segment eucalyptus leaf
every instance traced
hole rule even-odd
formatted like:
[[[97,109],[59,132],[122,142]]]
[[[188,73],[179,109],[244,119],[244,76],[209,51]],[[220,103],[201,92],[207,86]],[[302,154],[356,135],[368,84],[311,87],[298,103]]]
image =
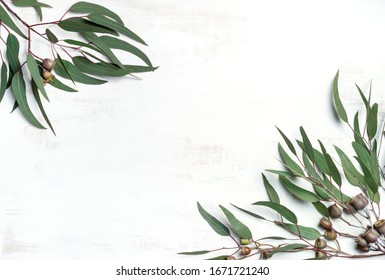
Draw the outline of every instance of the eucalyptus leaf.
[[[310,246],[308,244],[298,243],[292,243],[294,244],[290,244],[279,247],[273,250],[273,254],[281,252],[288,252],[295,251],[295,252],[304,250],[306,248]]]
[[[7,38],[7,45],[6,54],[10,68],[10,69],[13,73],[14,74],[19,71],[19,70],[21,66],[19,59],[19,51],[20,47],[18,39],[14,35],[10,33]]]
[[[105,33],[114,35],[118,35],[118,33],[112,29],[109,28],[90,21],[86,19],[77,17],[72,17],[61,21],[57,24],[60,28],[66,31],[73,32],[79,32],[81,33],[88,32]]]
[[[63,83],[55,76],[49,84],[51,86],[64,91],[69,92],[77,92],[77,90],[72,88],[68,86]]]
[[[292,143],[284,133],[276,126],[277,129],[286,143],[291,152],[295,155],[297,155],[296,152],[294,145]]]
[[[51,43],[57,43],[59,41],[57,37],[55,35],[51,30],[47,28],[46,30],[46,34],[48,38]]]
[[[338,85],[339,75],[339,71],[338,71],[334,79],[333,86],[333,99],[336,111],[341,120],[342,120],[347,123],[348,123],[348,119],[346,111],[341,101],[339,94]]]
[[[221,206],[219,206],[225,215],[231,226],[231,227],[233,230],[240,238],[251,239],[253,238],[250,229],[240,221],[228,210],[224,207],[220,205]]]
[[[370,109],[368,117],[367,126],[367,133],[368,137],[370,140],[374,138],[377,132],[378,120],[378,105],[376,102]]]
[[[213,229],[215,232],[222,236],[230,236],[230,231],[226,226],[213,216],[210,214],[197,202],[197,206],[199,211],[201,215]]]
[[[267,201],[261,201],[253,203],[253,205],[257,205],[264,206],[268,207],[274,210],[285,218],[289,221],[295,224],[297,224],[298,221],[296,216],[291,210],[284,206],[273,202]]]
[[[302,136],[305,151],[309,158],[312,162],[315,162],[315,159],[314,150],[310,141],[303,127],[301,125],[300,130],[300,132]]]
[[[207,250],[206,250],[202,250],[200,251],[184,252],[180,252],[177,254],[186,255],[201,255],[206,254],[212,252]]]
[[[231,204],[232,206],[245,213],[255,218],[259,219],[266,220],[265,218],[255,213],[239,207],[235,205]]]
[[[267,169],[264,171],[271,173],[282,176],[289,177],[293,177],[293,174],[286,171],[279,170]]]
[[[276,222],[274,222],[278,225],[297,236],[300,234],[301,237],[312,240],[316,240],[318,238],[322,235],[317,229],[309,227],[298,225],[298,229],[296,225],[288,223]]]
[[[280,176],[279,178],[282,184],[285,188],[287,190],[293,195],[301,200],[308,202],[318,202],[319,198],[316,194],[309,191],[298,186],[292,182],[286,177]]]
[[[279,154],[280,154],[283,161],[288,169],[292,171],[294,175],[300,176],[304,176],[304,173],[302,168],[293,160],[290,157],[282,147],[281,144],[278,144]]]
[[[40,91],[47,101],[49,101],[49,99],[46,91],[42,82],[42,78],[37,64],[34,58],[30,52],[27,56],[27,65],[31,75],[36,85]]]
[[[312,203],[316,210],[323,216],[327,217],[329,216],[329,212],[328,209],[322,202],[318,201],[319,202],[314,202]]]
[[[228,255],[223,255],[219,256],[207,259],[208,260],[228,260],[226,259],[230,256]]]
[[[38,91],[38,88],[35,82],[33,81],[32,80],[31,85],[33,94],[40,110],[44,118],[54,135],[56,136],[56,133],[49,119],[47,114],[46,113]]]
[[[347,156],[341,149],[336,146],[334,146],[340,158],[342,167],[346,178],[349,182],[350,184],[354,186],[358,186],[364,182],[364,178],[362,174],[358,172],[358,171],[350,160]]]
[[[263,182],[266,190],[271,201],[278,204],[280,203],[280,199],[278,194],[274,188],[269,182],[264,174],[262,173]]]
[[[0,102],[1,102],[3,98],[7,88],[7,77],[8,71],[7,64],[3,61],[1,69],[0,78]]]
[[[0,18],[2,22],[3,23],[15,32],[20,36],[25,39],[29,39],[27,37],[20,29],[15,23],[9,15],[7,11],[4,9],[2,5],[0,5]],[[12,33],[8,34],[11,35],[11,34]]]
[[[85,14],[92,13],[104,15],[110,18],[123,25],[123,21],[122,20],[117,14],[101,5],[83,1],[81,1],[72,5],[69,10],[72,12],[77,13],[87,13]]]

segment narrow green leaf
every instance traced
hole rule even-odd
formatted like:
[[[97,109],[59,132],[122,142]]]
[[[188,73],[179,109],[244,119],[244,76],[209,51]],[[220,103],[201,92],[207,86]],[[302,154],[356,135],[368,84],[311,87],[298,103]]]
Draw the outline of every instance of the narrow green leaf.
[[[25,117],[30,123],[36,127],[41,129],[45,129],[36,118],[31,111],[28,104],[26,94],[26,88],[24,80],[22,75],[20,71],[18,71],[14,76],[12,80],[12,91],[18,104],[20,108],[20,109]]]
[[[73,57],[73,62],[75,66],[79,68],[79,70],[85,73],[98,76],[109,76],[118,77],[127,75],[133,73],[146,72],[153,71],[157,69],[157,67],[138,66],[132,65],[124,65],[124,69],[120,69],[106,63],[95,63],[86,58],[81,56]]]
[[[86,43],[81,41],[70,39],[69,39],[62,40],[68,44],[78,46],[85,47],[95,51],[102,54],[104,53],[98,48],[94,46],[90,43]]]
[[[240,221],[228,210],[224,207],[220,205],[219,206],[225,215],[231,226],[231,227],[233,230],[240,238],[251,239],[253,238],[250,229]]]
[[[315,162],[315,159],[314,150],[310,141],[305,131],[301,125],[300,130],[300,132],[303,140],[304,146],[305,151],[309,158],[312,162]]]
[[[97,85],[106,83],[108,81],[97,79],[95,78],[87,75],[82,72],[75,66],[70,62],[62,59],[62,63],[56,65],[55,70],[56,74],[62,77],[67,79],[71,79],[72,77],[72,80],[80,83],[93,85]],[[70,76],[67,74],[70,73]],[[65,68],[63,66],[64,64]]]
[[[278,144],[279,154],[280,152],[281,157],[287,168],[291,170],[294,174],[295,175],[300,176],[304,176],[304,173],[301,167],[294,161],[290,158],[290,157],[282,147],[281,144]]]
[[[217,233],[222,236],[230,236],[230,232],[228,228],[222,223],[220,221],[210,214],[197,202],[198,209],[201,215],[208,223],[214,230]]]
[[[367,125],[367,134],[370,140],[374,138],[377,132],[378,120],[378,105],[376,102],[371,108],[369,112],[368,120]]]
[[[287,238],[276,236],[269,236],[267,237],[261,238],[256,241],[267,240],[287,240]]]
[[[27,65],[31,75],[35,83],[40,91],[47,101],[49,101],[49,99],[45,89],[42,82],[42,77],[41,77],[39,69],[35,59],[33,57],[31,53],[30,52],[27,56]]]
[[[277,129],[286,143],[291,152],[295,155],[297,155],[296,152],[294,145],[292,143],[282,131],[276,126]]]
[[[99,14],[88,14],[88,19],[92,22],[101,26],[104,26],[108,28],[116,31],[126,36],[131,39],[144,45],[147,45],[139,36],[130,30],[122,24],[110,19],[110,18],[103,16]]]
[[[362,136],[361,135],[360,127],[359,122],[359,112],[357,111],[354,118],[354,137],[355,141],[368,151],[370,151],[369,150]]]
[[[355,185],[353,186],[358,186],[364,182],[364,179],[362,173],[361,175],[347,156],[341,149],[336,146],[334,146],[340,158],[341,164],[345,175],[350,184]]]
[[[321,202],[317,201],[319,202],[314,202],[312,203],[313,205],[319,213],[323,216],[327,217],[329,216],[329,212],[327,207]]]
[[[226,259],[230,256],[228,255],[223,255],[219,256],[207,259],[208,260],[228,260]]]
[[[144,52],[143,52],[138,48],[134,46],[129,43],[115,37],[107,36],[100,36],[99,38],[108,48],[113,49],[119,49],[130,53],[138,57],[139,58],[149,66],[151,67],[153,66],[150,60]]]
[[[111,62],[115,64],[120,68],[124,68],[123,64],[120,61],[111,50],[96,34],[90,32],[81,33],[83,34],[81,35],[87,40],[92,43],[102,51]]]
[[[47,7],[52,8],[51,6],[41,2],[39,2],[36,0],[12,0],[12,2],[15,6],[22,7]]]
[[[186,255],[201,255],[206,254],[212,252],[207,250],[201,250],[203,251],[199,251],[185,252],[180,252],[177,254]]]
[[[232,204],[231,204],[232,206],[245,213],[255,218],[259,219],[266,220],[265,218],[255,213],[241,208]]]
[[[61,82],[57,77],[54,77],[50,83],[48,83],[49,85],[61,90],[69,92],[77,92],[77,90],[70,87]]]
[[[322,152],[327,164],[328,168],[329,172],[330,171],[329,175],[331,175],[334,181],[340,186],[342,185],[342,180],[339,172],[333,160],[329,154],[327,152],[324,146],[320,140],[318,141],[321,148]]]
[[[344,107],[342,103],[339,95],[338,86],[339,75],[339,71],[338,71],[334,79],[333,86],[333,99],[336,111],[341,120],[342,120],[347,123],[348,123],[348,118]]]
[[[369,104],[369,103],[363,92],[360,87],[356,84],[356,86],[361,97],[363,102],[364,102],[365,107],[368,108]]]
[[[76,3],[70,7],[70,11],[76,13],[86,13],[86,14],[90,13],[94,13],[104,15],[110,18],[123,25],[123,21],[121,19],[117,14],[103,6],[88,2],[81,1]]]
[[[46,30],[46,34],[48,38],[51,43],[57,43],[59,41],[57,37],[55,35],[51,30],[47,28]]]
[[[295,224],[297,224],[297,218],[295,214],[290,210],[286,207],[282,205],[273,202],[267,201],[261,201],[253,203],[253,205],[257,205],[264,206],[268,207],[274,210],[285,218],[289,221]]]
[[[282,184],[285,188],[287,190],[293,195],[301,200],[309,202],[317,202],[319,201],[319,197],[315,194],[311,192],[296,185],[292,182],[286,177],[284,177],[280,176],[279,178]]]
[[[8,70],[7,65],[4,61],[2,64],[0,78],[0,102],[1,102],[4,96],[5,92],[7,88],[7,78]]]
[[[10,69],[13,73],[14,74],[19,71],[21,65],[19,59],[19,49],[20,47],[18,39],[12,34],[10,33],[7,38],[7,45],[6,54],[10,68]]]
[[[55,71],[56,73],[56,68],[60,69],[59,70],[59,74],[61,72],[65,72],[67,74],[66,78],[71,80],[75,86],[75,82],[72,76],[63,60],[59,54],[57,52],[57,58],[55,66]],[[60,71],[61,70],[63,71]]]
[[[293,174],[285,171],[277,170],[267,169],[264,171],[275,174],[282,176],[289,177],[293,177]]]
[[[379,187],[372,175],[370,171],[366,166],[362,159],[358,157],[354,157],[359,163],[363,171],[364,175],[365,184],[364,185],[369,188],[372,192],[374,194],[376,194],[378,191],[378,187]],[[373,197],[370,198],[373,199]]]
[[[54,135],[56,136],[55,130],[54,129],[49,119],[47,114],[46,113],[41,100],[38,90],[38,88],[34,81],[31,82],[32,90],[33,94],[40,110],[44,118]]]
[[[287,223],[275,222],[278,225],[297,236],[300,233],[301,236],[306,239],[315,240],[321,236],[322,235],[317,229],[309,227],[298,225],[298,229],[296,225]],[[299,232],[298,231],[299,228]]]
[[[269,182],[264,174],[262,173],[263,182],[269,197],[272,202],[279,204],[280,202],[279,196],[277,192],[276,192],[274,188]]]
[[[330,172],[328,168],[326,160],[321,152],[314,148],[313,147],[315,163],[317,167],[318,167],[320,171],[329,175],[330,175]],[[305,147],[303,142],[297,140],[297,142],[301,149],[306,153]]]
[[[3,23],[18,34],[20,36],[25,39],[29,39],[26,36],[19,28],[14,22],[11,18],[6,10],[0,4],[0,18]]]
[[[109,28],[95,23],[90,21],[86,19],[75,17],[65,19],[57,24],[60,28],[66,31],[73,32],[81,32],[79,33],[86,32],[107,33],[107,34],[118,35],[118,33],[112,29]]]
[[[326,174],[322,174],[323,178],[321,180],[322,185],[327,189],[328,189],[329,193],[335,194],[334,195],[334,197],[338,198],[341,202],[346,203],[350,198],[342,192],[341,191],[341,190],[334,185],[331,180],[330,177],[327,177]]]
[[[296,243],[292,243],[294,244],[290,244],[279,247],[278,248],[273,250],[272,252],[273,254],[281,252],[300,251],[301,251],[305,248],[309,247],[309,245],[308,244]]]
[[[359,144],[356,142],[352,142],[352,146],[358,156],[362,162],[367,168],[373,177],[377,185],[381,185],[380,179],[379,166],[378,166],[376,153],[374,153],[374,156],[370,155],[368,151]]]

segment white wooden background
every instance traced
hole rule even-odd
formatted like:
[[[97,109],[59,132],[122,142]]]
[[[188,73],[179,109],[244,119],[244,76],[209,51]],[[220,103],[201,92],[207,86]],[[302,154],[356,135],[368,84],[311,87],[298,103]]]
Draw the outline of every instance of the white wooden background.
[[[321,1],[297,0],[253,1],[207,0],[117,0],[92,2],[104,4],[121,15],[126,25],[143,37],[149,45],[145,51],[159,68],[155,73],[141,74],[143,80],[115,79],[102,86],[78,86],[79,94],[65,93],[49,88],[51,102],[46,108],[57,131],[57,138],[49,132],[35,129],[22,118],[20,112],[9,114],[13,101],[8,95],[0,106],[0,259],[193,259],[176,255],[180,251],[214,248],[233,244],[229,240],[217,236],[200,216],[195,206],[198,200],[208,211],[219,214],[217,205],[233,203],[246,207],[251,203],[267,197],[261,184],[260,172],[267,168],[279,168],[276,145],[280,138],[273,125],[278,125],[290,138],[299,137],[298,126],[303,125],[313,140],[322,139],[330,149],[331,144],[347,145],[351,142],[349,130],[334,121],[330,101],[331,82],[337,69],[341,69],[342,98],[352,113],[358,101],[354,88],[354,81],[366,88],[373,77],[373,95],[381,103],[385,93],[385,2],[378,0],[325,0]],[[47,19],[57,19],[74,1],[45,0],[56,8],[46,11]],[[255,235],[261,237],[276,230],[261,222],[243,218],[253,229]],[[26,9],[21,13],[32,21],[37,20],[34,11]],[[299,219],[304,224],[317,225],[310,214]],[[293,205],[289,197],[283,197],[284,202]]]

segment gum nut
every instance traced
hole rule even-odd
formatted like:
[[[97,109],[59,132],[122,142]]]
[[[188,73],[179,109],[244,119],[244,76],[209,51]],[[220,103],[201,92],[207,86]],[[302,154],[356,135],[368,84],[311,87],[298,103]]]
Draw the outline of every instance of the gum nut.
[[[345,204],[347,208],[346,211],[347,209],[347,213],[353,214],[357,213],[357,211],[351,204],[352,199],[351,201],[351,199]]]
[[[367,198],[361,193],[357,195],[351,200],[351,204],[355,209],[359,210],[363,209],[367,206],[369,202]]]
[[[375,230],[371,228],[370,228],[364,233],[363,237],[367,240],[366,241],[370,243],[374,243],[377,242],[378,236],[379,238],[379,233]]]
[[[42,64],[43,68],[49,71],[51,71],[54,67],[55,63],[52,59],[46,58],[44,60],[43,58]]]
[[[356,242],[359,247],[367,247],[368,245],[368,241],[367,243],[366,239],[363,238],[362,234],[361,234],[357,237]]]
[[[331,229],[330,231],[326,231],[325,233],[325,237],[330,240],[336,240],[337,238],[337,232],[335,230]]]
[[[247,239],[241,238],[240,242],[242,246],[243,245],[249,245],[250,244],[252,240],[251,239]]]
[[[332,228],[332,223],[328,218],[324,217],[322,217],[319,223],[319,227],[320,226],[326,230],[331,230]]]
[[[315,254],[315,258],[323,258],[327,256],[324,252],[317,251]]]
[[[227,255],[226,260],[235,260],[237,259],[233,256],[228,256]]]
[[[48,80],[52,79],[53,75],[51,72],[47,71],[43,71],[42,76],[45,80]]]
[[[383,219],[376,221],[374,225],[375,229],[380,233],[384,235],[385,235],[385,220]]]
[[[241,251],[242,255],[249,255],[251,251],[251,249],[250,248],[246,246],[247,247],[242,247]]]
[[[329,216],[333,218],[336,218],[337,219],[341,217],[342,213],[341,209],[335,204],[332,205],[328,207]]]
[[[318,238],[315,243],[315,246],[320,249],[322,249],[326,248],[327,244],[327,243],[324,239]]]
[[[364,246],[362,247],[358,245],[357,244],[357,249],[363,252],[369,252],[369,250],[370,250],[368,246]]]

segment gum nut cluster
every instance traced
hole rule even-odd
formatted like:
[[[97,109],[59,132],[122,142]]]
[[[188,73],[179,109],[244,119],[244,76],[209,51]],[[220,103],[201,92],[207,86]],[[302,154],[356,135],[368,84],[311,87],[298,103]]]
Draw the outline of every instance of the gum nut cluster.
[[[329,240],[336,240],[338,236],[337,232],[333,229],[333,227],[332,223],[328,218],[324,217],[322,217],[318,225],[326,230],[324,236]]]
[[[54,69],[55,63],[55,61],[49,58],[44,58],[41,64],[43,68],[42,76],[43,80],[43,84],[50,83],[54,77],[54,75],[50,72]]]

